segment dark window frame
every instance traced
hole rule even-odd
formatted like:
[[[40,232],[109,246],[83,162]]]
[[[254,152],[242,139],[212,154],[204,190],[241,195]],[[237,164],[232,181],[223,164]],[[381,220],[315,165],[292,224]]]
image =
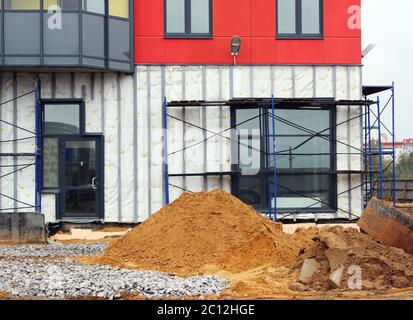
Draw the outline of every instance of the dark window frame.
[[[50,138],[53,139],[57,139],[60,144],[60,137],[67,137],[80,138],[85,135],[85,103],[83,99],[42,99],[42,145],[44,145],[44,139]],[[79,104],[79,134],[45,134],[43,130],[45,127],[45,105],[70,105]],[[55,190],[55,187],[48,187],[44,186],[43,172],[42,174],[42,189],[47,190]],[[42,152],[42,163],[44,163],[44,155]]]
[[[78,218],[77,214],[61,216],[62,200],[62,196],[61,191],[63,179],[60,163],[61,155],[61,143],[72,139],[81,141],[82,140],[94,139],[97,143],[97,150],[102,161],[96,163],[101,176],[101,182],[100,183],[103,187],[105,183],[105,168],[104,164],[105,150],[105,139],[103,133],[90,133],[86,132],[86,103],[84,99],[70,98],[47,98],[41,100],[42,110],[42,147],[44,144],[44,139],[57,139],[58,143],[58,157],[59,161],[58,172],[58,187],[44,187],[44,172],[42,167],[41,179],[42,193],[47,194],[52,194],[56,195],[56,219],[58,220],[74,218]],[[43,130],[45,121],[45,105],[49,105],[51,104],[60,105],[71,104],[69,105],[79,104],[79,134],[44,134]],[[100,200],[97,204],[97,212],[100,220],[105,218],[105,201],[104,188],[99,188],[99,194]],[[44,154],[42,151],[42,163],[44,163]]]
[[[165,38],[178,39],[186,39],[190,38],[195,39],[209,39],[213,38],[213,0],[209,0],[209,33],[191,33],[191,0],[185,0],[185,32],[181,33],[169,33],[167,29],[167,1],[169,0],[164,0],[164,34]]]
[[[304,39],[309,40],[313,39],[316,40],[320,40],[324,39],[324,0],[319,0],[320,20],[319,18],[320,28],[320,33],[316,34],[312,34],[302,33],[302,0],[295,0],[296,2],[295,18],[296,24],[296,33],[279,33],[279,18],[278,20],[279,13],[279,4],[278,0],[276,0],[276,37],[279,39]]]
[[[0,22],[2,26],[0,34],[0,40],[2,45],[0,47],[0,68],[4,67],[13,68],[71,68],[77,68],[95,70],[107,70],[115,72],[120,72],[130,74],[134,72],[134,52],[135,48],[134,43],[134,0],[127,0],[129,5],[129,18],[114,16],[109,14],[109,1],[105,0],[105,13],[103,14],[83,10],[83,0],[79,0],[78,10],[62,10],[62,13],[77,13],[79,16],[78,26],[79,44],[78,54],[50,55],[44,53],[44,39],[45,35],[43,30],[47,8],[44,7],[44,0],[39,0],[40,5],[39,9],[6,9],[2,8],[0,11]],[[5,54],[5,30],[4,26],[6,13],[39,13],[39,18],[40,52],[35,54]],[[83,33],[82,29],[83,25],[83,14],[94,16],[104,17],[104,28],[103,32],[105,44],[104,58],[87,55],[83,53]],[[115,20],[124,21],[129,23],[129,34],[128,38],[129,42],[130,61],[120,60],[116,58],[111,58],[109,50],[109,20]],[[59,57],[74,58],[78,58],[77,63],[45,63],[44,58],[61,58]],[[7,58],[26,58],[39,59],[39,62],[23,64],[19,63],[12,64],[4,63]],[[103,61],[103,66],[94,65],[87,62],[82,58],[87,58]],[[113,66],[114,63],[124,64],[128,63],[128,69],[121,67]]]
[[[331,187],[329,191],[329,206],[323,203],[321,208],[307,208],[304,213],[335,213],[338,209],[338,198],[337,183],[338,179],[337,166],[337,147],[336,143],[337,139],[336,120],[337,111],[335,106],[321,106],[320,109],[326,110],[330,111],[329,127],[330,131],[329,135],[330,149],[330,171],[312,172],[295,170],[293,173],[295,176],[322,175],[330,176],[330,183]],[[241,169],[239,165],[239,159],[237,159],[237,163],[232,165],[232,170],[237,173],[232,177],[231,184],[231,190],[232,194],[238,197],[240,189],[240,183]],[[266,168],[265,164],[266,160],[264,155],[261,159],[262,166],[258,174],[262,179],[263,186],[264,190],[268,190],[267,188],[269,181],[273,176],[274,170]],[[268,125],[268,121],[263,120],[262,112],[260,110],[260,122],[261,130],[265,130],[261,134],[261,147],[265,154],[267,149],[265,141],[266,129]],[[255,207],[258,211],[265,212],[270,212],[271,208],[268,207],[269,201],[267,191],[262,196],[262,200],[259,207]],[[236,110],[240,109],[257,109],[255,105],[248,108],[244,107],[235,107],[231,109],[231,128],[237,128]],[[303,208],[277,208],[279,213],[291,213],[296,212]],[[239,140],[235,138],[231,148],[233,155],[235,151],[239,157]],[[285,169],[277,169],[277,176],[291,176],[291,172]],[[313,109],[313,108],[282,106],[277,106],[278,109]],[[234,151],[235,147],[238,150]],[[258,177],[256,175],[251,177]]]

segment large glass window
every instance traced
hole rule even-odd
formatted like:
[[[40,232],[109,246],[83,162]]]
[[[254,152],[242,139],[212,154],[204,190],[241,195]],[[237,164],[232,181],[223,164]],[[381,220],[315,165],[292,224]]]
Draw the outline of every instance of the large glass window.
[[[84,122],[84,106],[82,102],[74,101],[57,101],[48,101],[43,103],[43,187],[45,188],[54,189],[59,188],[59,147],[60,149],[59,142],[61,137],[75,136],[79,136],[83,134]]]
[[[127,72],[133,72],[133,66],[133,22],[130,18],[132,14],[131,9],[132,0],[0,0],[0,4],[4,5],[0,19],[0,47],[0,66],[17,67],[21,66],[34,67],[77,67],[81,68]],[[61,12],[61,17],[57,14],[56,10]],[[61,8],[56,9],[55,5]]]
[[[323,34],[323,0],[277,0],[277,35],[281,38],[320,38]]]
[[[81,119],[80,104],[44,104],[44,126],[43,130],[45,135],[77,134],[81,134]]]
[[[241,108],[233,110],[233,126],[237,127],[237,141],[236,156],[238,160],[236,167],[239,174],[234,180],[233,188],[234,192],[240,199],[262,211],[268,211],[274,207],[274,169],[277,173],[277,208],[281,211],[291,212],[295,210],[314,211],[326,211],[334,210],[335,204],[336,177],[333,144],[335,133],[334,125],[335,111],[330,108],[296,108],[277,106],[275,117],[276,165],[274,165],[273,130],[273,117],[271,111],[261,108]]]
[[[173,37],[210,37],[212,34],[212,0],[165,0],[165,35]]]

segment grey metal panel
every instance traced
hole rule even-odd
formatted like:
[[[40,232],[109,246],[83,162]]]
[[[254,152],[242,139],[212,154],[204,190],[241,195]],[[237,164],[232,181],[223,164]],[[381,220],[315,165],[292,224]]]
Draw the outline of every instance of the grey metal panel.
[[[4,12],[4,30],[5,54],[18,55],[40,55],[40,12]]]
[[[83,65],[86,66],[91,66],[102,67],[102,69],[105,65],[105,61],[102,59],[97,59],[85,57],[83,57]]]
[[[88,56],[104,58],[105,56],[104,21],[104,17],[84,13],[82,16],[82,31],[83,35],[82,44],[83,51],[82,54]]]
[[[4,64],[7,65],[13,65],[13,66],[17,65],[22,66],[26,66],[39,65],[40,63],[40,56],[37,57],[33,56],[20,56],[22,57],[16,56],[5,56],[4,59]]]
[[[125,72],[130,70],[130,63],[128,62],[121,62],[113,61],[109,60],[109,69],[111,69],[117,71],[125,71]]]
[[[48,25],[48,20],[52,14],[45,13],[44,18],[43,26],[44,38],[44,55],[79,55],[79,15],[76,13],[62,13],[62,29],[50,29]]]
[[[57,66],[75,66],[79,65],[79,57],[59,56],[51,56],[49,57],[44,57],[43,59],[44,65]]]
[[[109,59],[119,61],[130,63],[131,58],[130,37],[129,32],[130,30],[129,25],[129,21],[126,21],[118,19],[109,18],[109,33],[108,37],[109,53]],[[130,66],[128,64],[127,68],[128,70]]]

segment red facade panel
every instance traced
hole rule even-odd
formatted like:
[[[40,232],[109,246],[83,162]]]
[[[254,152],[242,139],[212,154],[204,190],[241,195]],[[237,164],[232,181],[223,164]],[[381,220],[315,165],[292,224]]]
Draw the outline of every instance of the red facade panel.
[[[360,0],[324,0],[324,39],[320,40],[286,39],[276,39],[276,0],[213,0],[213,39],[165,39],[164,34],[164,0],[135,0],[135,63],[140,64],[232,64],[233,60],[229,50],[232,36],[237,35],[241,37],[242,41],[241,52],[236,61],[240,64],[361,64],[361,30],[349,28],[348,22],[352,14],[348,12],[351,6],[360,6]]]

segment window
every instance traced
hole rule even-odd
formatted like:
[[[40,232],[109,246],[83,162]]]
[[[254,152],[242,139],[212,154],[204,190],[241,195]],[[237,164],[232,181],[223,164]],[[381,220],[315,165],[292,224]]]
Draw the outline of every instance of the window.
[[[43,188],[58,188],[59,184],[58,175],[59,175],[58,168],[59,157],[58,146],[58,138],[44,138],[43,143]]]
[[[327,212],[334,211],[336,206],[336,183],[335,146],[333,142],[335,138],[335,109],[329,107],[311,108],[300,107],[296,108],[277,106],[275,119],[277,151],[276,157],[277,185],[277,208],[282,212],[294,212],[302,209],[306,212]],[[235,195],[248,204],[253,206],[258,210],[266,212],[272,209],[275,203],[273,191],[274,181],[274,156],[272,146],[273,135],[272,120],[272,115],[261,108],[243,108],[232,110],[232,126],[237,128],[238,141],[234,150],[238,161],[234,168],[239,174],[233,178],[233,190]]]
[[[80,104],[50,104],[46,103],[44,106],[44,126],[43,131],[45,135],[75,134],[76,135],[81,134],[81,117]]]
[[[5,0],[4,2],[4,6],[6,10],[39,10],[40,8],[40,0]]]
[[[124,18],[129,18],[129,0],[110,0],[109,3],[109,15]]]
[[[321,38],[323,34],[323,0],[277,0],[277,36],[280,38]]]
[[[181,37],[185,38],[192,37],[199,38],[206,37],[208,38],[212,36],[212,0],[165,0],[165,33],[167,37]]]
[[[105,1],[103,0],[83,0],[83,5],[82,7],[84,11],[93,12],[91,13],[96,13],[104,15],[105,13]]]
[[[70,137],[74,136],[79,137],[84,133],[84,105],[82,101],[78,100],[45,100],[43,104],[43,188],[50,189],[54,189],[59,188],[59,142],[62,137]]]
[[[78,9],[78,0],[43,0],[43,8],[46,12],[51,6],[58,6],[64,11],[77,11]]]

